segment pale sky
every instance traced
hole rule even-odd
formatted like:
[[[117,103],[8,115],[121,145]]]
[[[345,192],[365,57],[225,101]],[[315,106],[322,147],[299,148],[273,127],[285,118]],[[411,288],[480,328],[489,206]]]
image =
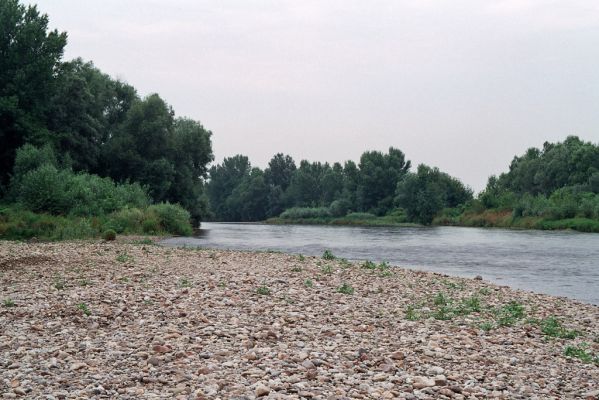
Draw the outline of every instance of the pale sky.
[[[477,191],[483,189],[489,175],[506,171],[513,156],[546,141],[560,141],[572,133],[595,143],[599,142],[599,0],[515,0],[493,1],[470,0],[326,1],[321,0],[271,1],[44,0],[33,2],[50,17],[50,26],[69,33],[65,59],[79,57],[92,62],[103,71],[136,87],[141,96],[157,92],[173,107],[177,115],[196,119],[213,132],[213,146],[216,162],[238,153],[249,156],[252,164],[264,168],[276,152],[290,154],[295,160],[330,161],[358,160],[363,150],[387,150],[390,145],[403,150],[414,165],[425,162],[457,177]]]

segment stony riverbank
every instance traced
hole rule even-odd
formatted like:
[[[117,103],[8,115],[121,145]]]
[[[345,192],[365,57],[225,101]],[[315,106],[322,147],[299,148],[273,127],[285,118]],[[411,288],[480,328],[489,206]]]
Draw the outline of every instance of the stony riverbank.
[[[163,248],[144,241],[127,243],[71,242],[40,244],[0,242],[0,391],[4,398],[66,399],[71,398],[170,398],[191,399],[312,398],[316,399],[383,398],[511,398],[596,398],[599,393],[599,307],[570,300],[512,290],[479,280],[469,280],[378,265],[277,254]]]

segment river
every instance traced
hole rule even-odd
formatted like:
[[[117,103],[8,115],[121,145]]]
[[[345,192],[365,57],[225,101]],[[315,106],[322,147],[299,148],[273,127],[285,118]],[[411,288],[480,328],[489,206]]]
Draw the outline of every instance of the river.
[[[161,244],[173,246],[194,246],[208,248],[246,250],[274,250],[290,253],[319,256],[328,248],[334,255],[352,260],[386,261],[393,265],[415,269],[432,271],[462,277],[481,275],[484,279],[501,285],[559,296],[563,296],[599,305],[599,235],[566,231],[544,231],[446,227],[352,227],[293,225],[276,225],[236,223],[203,223],[199,235],[195,237],[179,237],[166,239]]]

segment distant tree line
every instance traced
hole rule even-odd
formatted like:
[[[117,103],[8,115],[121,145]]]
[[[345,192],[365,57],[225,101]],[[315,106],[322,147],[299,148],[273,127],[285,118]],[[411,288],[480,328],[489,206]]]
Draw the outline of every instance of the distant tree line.
[[[569,136],[562,142],[544,144],[542,149],[530,148],[521,156],[515,156],[509,167],[509,171],[498,176],[491,176],[485,189],[474,203],[470,204],[470,210],[511,210],[513,217],[540,217],[553,220],[577,218],[583,218],[599,220],[599,145],[583,141],[575,136]]]
[[[38,12],[36,6],[23,6],[16,0],[0,1],[0,179],[0,195],[9,193],[18,149],[27,144],[40,148],[49,147],[57,159],[53,166],[77,172],[83,172],[113,179],[117,183],[136,182],[142,186],[153,202],[181,203],[198,221],[206,212],[207,203],[203,190],[203,181],[207,173],[207,166],[212,160],[211,133],[198,122],[191,119],[176,117],[171,107],[156,93],[141,99],[133,87],[101,72],[90,63],[80,60],[62,61],[63,51],[67,41],[66,33],[48,30],[48,17]]]
[[[214,219],[226,221],[257,221],[280,215],[284,211],[304,217],[333,216],[339,217],[358,212],[381,216],[398,211],[398,207],[405,211],[409,220],[427,224],[431,222],[436,213],[447,207],[455,207],[472,199],[472,191],[456,179],[434,168],[421,164],[415,172],[410,172],[411,164],[402,151],[391,147],[387,153],[368,151],[363,153],[358,164],[352,161],[330,164],[303,160],[297,165],[290,156],[279,153],[272,158],[265,170],[252,166],[246,156],[238,155],[226,159],[220,164],[210,168],[207,191]]]

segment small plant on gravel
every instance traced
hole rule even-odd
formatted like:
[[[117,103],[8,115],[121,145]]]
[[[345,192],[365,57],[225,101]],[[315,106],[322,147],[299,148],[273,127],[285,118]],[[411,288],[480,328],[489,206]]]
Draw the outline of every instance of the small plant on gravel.
[[[382,277],[388,277],[392,275],[392,272],[390,267],[388,263],[383,261],[378,265],[379,275]]]
[[[348,295],[352,295],[354,292],[354,288],[350,285],[348,283],[344,283],[339,287],[337,288],[337,292],[340,293]]]
[[[225,281],[219,281],[218,286],[220,288],[225,288],[227,285]]]
[[[291,270],[292,272],[296,272],[297,273],[302,272],[302,270],[301,266],[294,266]]]
[[[14,307],[16,306],[15,301],[10,298],[8,298],[3,301],[3,306],[8,308],[9,307]]]
[[[449,299],[445,296],[443,292],[438,292],[433,301],[435,305],[446,305],[449,303]]]
[[[515,324],[518,320],[524,317],[525,313],[524,306],[516,301],[511,301],[505,305],[498,311],[497,315],[498,319],[497,320],[499,326],[511,326]]]
[[[553,316],[552,316],[540,321],[541,332],[546,336],[567,339],[573,339],[577,337],[580,333],[574,330],[569,330],[563,327],[557,318]]]
[[[371,261],[367,260],[361,265],[362,268],[371,270],[375,270],[376,268],[376,264]]]
[[[405,316],[405,318],[411,321],[415,321],[419,319],[419,316],[414,305],[408,305],[406,309]]]
[[[313,284],[312,280],[308,279],[307,278],[304,282],[304,286],[310,288],[314,287],[313,286]]]
[[[494,326],[493,323],[489,322],[490,321],[485,321],[479,325],[480,329],[486,332],[487,332],[493,329]]]
[[[484,287],[479,290],[479,292],[482,296],[483,295],[487,296],[491,294],[491,289],[487,288],[488,287]]]
[[[179,286],[183,288],[188,288],[192,286],[192,284],[190,280],[186,277],[181,277],[179,281]]]
[[[565,356],[579,359],[585,363],[593,363],[599,366],[599,355],[593,355],[588,349],[588,345],[585,343],[583,343],[579,346],[566,346],[564,353]]]
[[[55,289],[60,290],[61,290],[65,289],[66,285],[66,283],[63,277],[59,276],[56,276],[54,280],[54,285]]]
[[[327,264],[321,267],[321,271],[322,273],[327,275],[331,275],[333,272],[332,266]]]
[[[91,315],[91,312],[87,304],[83,303],[79,303],[77,306],[77,308],[81,311],[87,316]]]
[[[133,257],[129,255],[128,254],[127,252],[123,252],[116,257],[116,261],[123,263],[126,263],[133,260]]]
[[[305,256],[301,254],[298,255],[298,259],[300,262],[304,262],[305,260]]]
[[[431,314],[435,319],[440,320],[448,320],[452,319],[453,315],[453,311],[450,307],[446,305],[443,305],[440,307]]]
[[[269,295],[271,294],[271,290],[265,285],[263,284],[257,288],[257,294],[262,295]]]
[[[102,236],[105,241],[114,241],[116,238],[116,233],[114,230],[110,229],[109,229],[105,231],[104,232]]]
[[[471,312],[480,312],[481,308],[480,299],[476,296],[472,296],[468,298],[463,300],[463,305]]]
[[[336,259],[336,257],[329,249],[325,250],[322,256],[323,259],[328,260],[332,260]]]

